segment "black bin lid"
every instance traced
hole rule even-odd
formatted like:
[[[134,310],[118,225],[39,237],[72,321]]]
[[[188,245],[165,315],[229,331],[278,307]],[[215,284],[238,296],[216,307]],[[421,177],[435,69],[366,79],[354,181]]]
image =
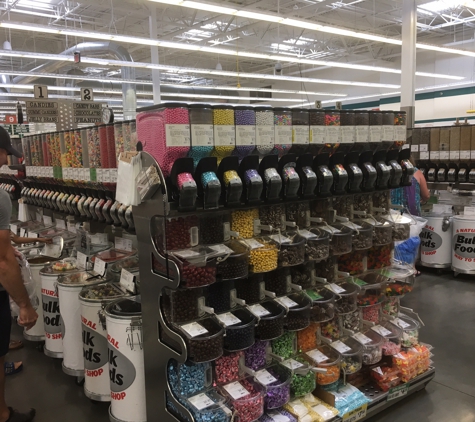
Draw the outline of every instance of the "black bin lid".
[[[140,316],[141,314],[141,303],[135,300],[128,298],[123,299],[119,300],[110,306],[109,310],[109,314],[123,317]]]

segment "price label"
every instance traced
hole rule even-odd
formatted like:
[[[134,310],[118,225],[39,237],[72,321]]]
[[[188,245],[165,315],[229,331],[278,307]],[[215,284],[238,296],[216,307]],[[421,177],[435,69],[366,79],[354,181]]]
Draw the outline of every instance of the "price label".
[[[94,263],[94,272],[95,272],[101,276],[104,276],[107,266],[106,262],[96,257]]]
[[[409,382],[405,384],[391,388],[388,393],[387,400],[388,401],[394,400],[404,396],[407,395],[409,388]]]
[[[329,358],[321,352],[319,350],[315,349],[306,353],[309,357],[313,359],[317,364],[319,364],[328,360]]]
[[[261,305],[259,304],[254,304],[256,305],[249,306],[249,309],[255,316],[260,317],[270,315],[270,312]]]
[[[256,378],[260,383],[264,385],[268,385],[277,381],[278,381],[276,378],[265,369],[256,372]]]
[[[406,322],[399,318],[397,318],[392,321],[392,322],[399,327],[404,329],[410,327],[410,324],[406,323]]]
[[[60,219],[58,220],[57,218],[56,222],[56,226],[58,229],[62,229],[64,230],[66,229],[66,225],[65,220]]]
[[[225,385],[224,388],[231,396],[233,399],[237,399],[241,398],[250,394],[249,391],[244,388],[238,381]]]
[[[366,403],[361,406],[343,415],[342,422],[356,422],[366,417],[367,409],[367,403]]]
[[[280,304],[287,308],[292,308],[298,306],[298,303],[294,301],[288,297],[286,296],[284,296],[282,297],[274,299]]]
[[[230,326],[241,323],[242,321],[234,315],[232,313],[228,312],[223,314],[217,315],[218,319],[226,325],[226,326]]]
[[[121,250],[123,251],[132,252],[132,240],[119,237],[116,237],[115,240],[115,249]]]
[[[87,255],[83,253],[78,251],[77,254],[77,266],[80,268],[86,269],[87,267],[88,256]]]
[[[203,393],[193,396],[188,399],[191,404],[196,408],[200,410],[204,409],[213,405],[215,403],[204,393]]]
[[[318,237],[317,235],[307,230],[300,230],[299,233],[301,236],[307,239],[310,239]]]
[[[268,410],[266,413],[273,421],[278,422],[290,422],[290,418],[277,412],[275,411]]]
[[[310,289],[308,290],[306,290],[306,294],[313,300],[318,300],[323,298],[323,296],[322,296],[315,291]]]
[[[110,182],[113,183],[117,183],[118,173],[118,169],[110,169]]]
[[[338,341],[333,342],[329,345],[336,350],[341,353],[345,353],[351,350],[352,349],[342,342],[338,340]]]
[[[364,286],[368,284],[364,281],[358,278],[354,278],[354,283],[360,286]]]
[[[76,227],[74,222],[72,222],[68,221],[67,226],[67,230],[72,233],[76,233]]]
[[[331,284],[324,286],[328,289],[332,291],[337,294],[343,293],[347,291],[343,288],[334,283],[331,283]]]
[[[196,322],[191,322],[193,323],[186,324],[181,326],[182,329],[192,337],[194,337],[208,333],[208,330],[198,323]]]
[[[392,334],[391,331],[385,328],[380,325],[376,325],[376,326],[371,327],[372,330],[381,335],[384,336],[384,337]]]
[[[127,291],[132,292],[130,293],[135,294],[136,289],[135,282],[135,275],[131,273],[125,269],[122,269],[121,272],[120,283],[123,288]]]
[[[251,250],[263,247],[264,245],[258,242],[257,240],[253,239],[248,239],[243,241]]]
[[[368,337],[361,333],[357,333],[352,337],[355,339],[360,343],[364,345],[371,343],[372,340]]]
[[[286,244],[291,243],[291,239],[288,238],[284,236],[276,234],[277,235],[271,235],[268,237],[275,241],[281,244]]]
[[[43,216],[43,221],[46,226],[51,226],[53,224],[52,219],[52,217],[48,216]]]
[[[292,370],[298,369],[304,367],[305,365],[293,359],[290,359],[283,361],[282,364]]]
[[[107,245],[108,241],[108,237],[107,233],[96,233],[98,234],[91,235],[91,244],[96,245]]]
[[[471,216],[475,215],[475,207],[471,207],[465,206],[464,209],[464,215],[471,215]]]

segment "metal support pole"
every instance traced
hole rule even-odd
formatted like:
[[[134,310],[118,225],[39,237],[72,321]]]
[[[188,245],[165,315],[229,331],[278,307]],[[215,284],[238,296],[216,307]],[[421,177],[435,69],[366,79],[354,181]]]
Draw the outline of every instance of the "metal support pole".
[[[160,70],[152,70],[153,94],[153,99],[155,104],[161,103],[160,82]],[[149,18],[150,34],[150,39],[157,40],[157,20],[156,7],[151,5],[151,14]],[[157,46],[151,46],[151,63],[159,65],[159,54]]]
[[[407,111],[407,127],[411,129],[414,125],[415,115],[415,83],[416,61],[417,16],[416,0],[403,0],[402,17],[402,44],[401,67],[401,110]]]

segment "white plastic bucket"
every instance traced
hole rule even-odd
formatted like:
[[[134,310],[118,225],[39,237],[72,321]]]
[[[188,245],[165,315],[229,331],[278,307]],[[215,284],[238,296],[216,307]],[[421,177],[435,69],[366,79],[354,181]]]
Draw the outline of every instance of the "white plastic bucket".
[[[63,350],[62,327],[59,305],[59,301],[56,289],[57,275],[45,275],[40,273],[41,283],[41,295],[43,306],[43,315],[45,338],[45,342],[44,353],[48,356],[54,358],[63,358]]]
[[[76,286],[64,286],[59,283],[57,288],[59,298],[62,323],[63,345],[63,371],[67,374],[73,376],[82,376],[84,372],[84,365],[82,345],[82,337],[81,320],[80,305],[78,295],[82,289],[82,285]]]
[[[111,422],[146,422],[145,385],[143,339],[140,303],[130,299],[120,299],[106,306],[106,318],[109,355],[109,367],[111,398],[111,404],[109,414]]]
[[[40,303],[38,309],[36,309],[38,316],[38,320],[37,324],[28,331],[25,327],[23,334],[24,338],[27,340],[36,342],[45,341],[45,328],[44,323],[41,322],[44,320],[43,312],[42,289],[42,284],[40,274],[40,270],[46,265],[56,260],[55,259],[38,256],[31,259],[27,259],[29,264],[33,280],[35,283],[36,293]]]
[[[103,283],[108,280],[101,277],[94,277],[85,271],[80,273],[58,277],[57,285],[62,322],[63,342],[63,372],[69,375],[79,377],[84,375],[84,364],[81,317],[81,307],[79,299],[79,295],[83,287]]]
[[[427,223],[422,230],[420,235],[421,241],[421,263],[423,266],[435,268],[450,268],[452,260],[452,217],[448,215],[444,216],[440,215],[441,216],[427,216]]]
[[[475,274],[475,216],[454,216],[453,219],[452,255],[452,270],[457,273]]]
[[[111,392],[109,374],[108,349],[106,323],[105,315],[103,312],[106,305],[117,299],[118,296],[111,298],[96,298],[87,294],[92,288],[84,288],[79,295],[79,299],[81,307],[82,337],[83,345],[84,369],[84,379],[85,377],[84,389],[85,395],[92,400],[104,402],[111,400]]]

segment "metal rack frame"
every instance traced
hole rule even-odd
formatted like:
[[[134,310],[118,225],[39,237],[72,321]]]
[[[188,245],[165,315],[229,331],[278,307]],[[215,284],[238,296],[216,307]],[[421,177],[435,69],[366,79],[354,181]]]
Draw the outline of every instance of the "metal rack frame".
[[[190,422],[194,420],[190,412],[177,401],[171,391],[167,376],[167,366],[170,359],[174,359],[181,363],[185,362],[187,358],[187,348],[183,338],[167,326],[159,304],[161,292],[164,287],[175,289],[180,285],[180,274],[177,266],[157,251],[152,238],[152,230],[151,223],[154,216],[165,217],[176,214],[170,207],[165,179],[156,160],[147,153],[142,152],[142,164],[144,169],[154,165],[159,175],[161,184],[151,197],[138,206],[133,207],[133,212],[138,242],[139,266],[141,281],[141,290],[144,360],[145,373],[147,420],[151,422],[160,418],[160,422]],[[370,396],[374,391],[370,385],[360,388],[364,392],[367,387],[367,395],[371,402],[368,406],[367,415],[363,420],[367,419],[425,387],[435,377],[435,369],[431,367],[428,371],[411,381],[407,396],[387,402],[388,393],[379,392]],[[153,258],[168,270],[169,278],[154,272],[153,267]],[[167,400],[176,410],[176,416],[167,405]],[[165,344],[162,340],[164,336],[168,337],[170,345]],[[338,416],[334,421],[342,421]]]

